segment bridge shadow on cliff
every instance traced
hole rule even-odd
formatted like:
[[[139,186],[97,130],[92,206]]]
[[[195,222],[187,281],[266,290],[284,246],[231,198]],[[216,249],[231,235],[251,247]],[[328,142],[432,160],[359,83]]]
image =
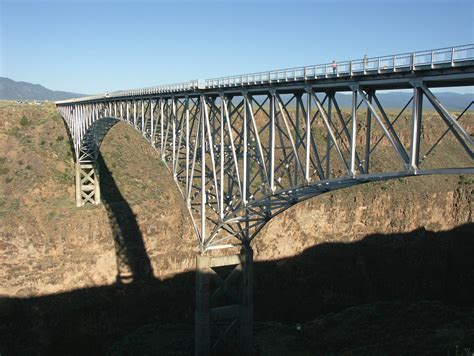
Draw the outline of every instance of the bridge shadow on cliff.
[[[254,302],[256,326],[255,342],[261,343],[268,337],[273,344],[278,340],[296,338],[295,345],[309,354],[338,353],[349,350],[360,350],[356,354],[384,354],[389,351],[395,354],[403,354],[420,343],[418,337],[424,340],[434,334],[433,328],[447,323],[461,328],[462,334],[445,332],[442,346],[437,351],[447,354],[445,349],[461,343],[474,345],[474,313],[474,224],[466,224],[449,231],[436,233],[421,229],[405,234],[371,235],[352,243],[324,243],[309,248],[298,256],[267,262],[255,262],[255,283]],[[59,294],[28,298],[0,297],[0,351],[1,355],[24,354],[98,355],[109,354],[193,354],[194,272],[186,272],[164,280],[153,279],[150,275],[139,283],[119,284],[81,289]],[[314,335],[297,336],[291,325],[325,317],[329,321]],[[388,302],[396,318],[375,313],[354,315],[354,311],[366,305],[379,305]],[[424,300],[431,301],[440,307],[427,316],[426,308],[417,314],[417,309],[408,307]],[[368,338],[382,340],[393,333],[392,343],[377,345],[376,351],[367,349]],[[278,328],[280,335],[274,329],[276,321],[290,326],[286,329]],[[403,309],[407,311],[409,322],[396,313]],[[360,336],[368,324],[370,336]],[[257,354],[265,354],[265,347],[257,347]],[[340,327],[350,325],[343,335]],[[110,197],[115,195],[114,188],[109,189]],[[109,201],[111,211],[117,208]]]
[[[117,283],[129,283],[149,280],[153,277],[153,272],[150,260],[147,254],[142,234],[135,215],[130,206],[118,188],[111,172],[99,151],[97,162],[97,166],[99,171],[101,195],[102,203],[106,209],[113,236],[117,263]]]

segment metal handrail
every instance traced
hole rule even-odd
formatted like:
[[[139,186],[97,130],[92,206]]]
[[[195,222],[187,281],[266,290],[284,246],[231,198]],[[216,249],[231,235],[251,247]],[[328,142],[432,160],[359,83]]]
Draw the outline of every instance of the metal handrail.
[[[185,82],[138,89],[124,90],[92,96],[84,97],[56,102],[57,104],[79,102],[107,98],[116,98],[132,96],[138,96],[189,91],[199,89],[214,89],[226,87],[240,87],[252,85],[333,78],[372,75],[378,73],[386,73],[410,70],[433,68],[437,65],[449,63],[453,67],[463,62],[474,60],[474,44],[457,46],[377,57],[364,58],[348,61],[333,62],[322,64],[259,72],[201,80],[192,80]]]

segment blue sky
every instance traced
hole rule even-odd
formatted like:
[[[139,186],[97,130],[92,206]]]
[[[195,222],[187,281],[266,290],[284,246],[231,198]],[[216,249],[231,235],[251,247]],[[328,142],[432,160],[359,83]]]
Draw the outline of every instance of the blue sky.
[[[334,59],[339,60],[362,58],[364,54],[374,56],[474,43],[474,0],[465,0],[333,1],[112,1],[81,1],[77,0],[49,1],[0,0],[1,23],[0,54],[0,76],[41,84],[52,89],[91,94],[120,89],[140,87],[273,69],[330,62]]]

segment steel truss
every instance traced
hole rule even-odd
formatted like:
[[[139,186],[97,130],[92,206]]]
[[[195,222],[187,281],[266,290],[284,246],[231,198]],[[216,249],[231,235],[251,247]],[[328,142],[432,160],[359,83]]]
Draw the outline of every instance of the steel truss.
[[[442,173],[451,174],[473,174],[473,139],[467,129],[468,125],[466,110],[458,117],[451,115],[426,84],[419,80],[410,82],[413,87],[413,96],[395,117],[386,111],[378,97],[376,89],[352,83],[352,106],[349,114],[345,114],[339,105],[337,91],[331,88],[321,91],[309,85],[281,89],[272,87],[253,93],[247,90],[214,93],[194,92],[183,94],[117,99],[106,99],[90,102],[60,105],[59,109],[66,121],[73,140],[77,162],[84,167],[94,166],[101,141],[109,128],[119,121],[124,121],[139,131],[159,152],[163,161],[171,173],[187,205],[201,251],[230,247],[240,243],[248,244],[271,218],[299,202],[326,192],[367,182],[417,175]],[[424,127],[423,98],[430,102],[447,128],[434,146],[421,154],[421,132],[430,128]],[[429,166],[426,162],[439,149],[450,149],[458,146],[466,156],[466,161],[453,161],[450,167]],[[90,195],[93,184],[81,185],[82,205],[86,202],[99,202]],[[400,125],[403,115],[411,114],[410,124]],[[89,183],[94,181],[91,175],[84,175]],[[438,147],[443,142],[449,146]]]
[[[248,245],[270,219],[294,204],[328,191],[372,181],[424,174],[447,173],[457,174],[472,173],[473,143],[466,110],[457,117],[449,113],[430,88],[474,85],[474,45],[462,46],[344,62],[199,81],[119,92],[58,102],[58,106],[67,124],[74,146],[77,169],[78,205],[101,201],[95,177],[98,173],[95,163],[102,138],[117,121],[125,121],[139,131],[158,151],[173,176],[189,210],[201,252],[243,244]],[[376,94],[381,89],[413,89],[413,96],[397,116],[387,112]],[[430,102],[447,128],[431,148],[423,147],[423,134],[431,135],[438,134],[423,118],[423,100]],[[462,162],[456,158],[449,167],[436,165],[437,150],[447,153],[455,147],[462,149],[468,159]],[[351,112],[347,116],[340,108],[337,93],[349,90],[352,94]],[[411,115],[410,123],[404,122],[407,114]]]

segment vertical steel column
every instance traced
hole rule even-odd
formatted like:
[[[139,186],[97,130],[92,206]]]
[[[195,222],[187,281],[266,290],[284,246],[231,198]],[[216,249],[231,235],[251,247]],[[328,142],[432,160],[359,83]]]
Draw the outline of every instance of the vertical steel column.
[[[176,180],[177,179],[175,170],[176,152],[176,122],[177,118],[176,107],[176,100],[174,96],[173,95],[172,102],[172,119],[171,117],[172,123],[172,168],[173,172],[172,172],[174,180]]]
[[[162,97],[161,99],[160,97],[160,135],[161,137],[160,148],[162,160],[164,160],[165,155],[164,150],[164,110],[163,106],[164,106]]]
[[[136,105],[137,101],[135,99],[133,102],[134,118],[134,123],[133,125],[136,130],[137,127],[137,109]]]
[[[275,93],[273,90],[270,94],[270,132],[269,136],[270,146],[270,175],[269,179],[270,183],[270,188],[273,194],[275,191],[274,177],[275,163]]]
[[[129,115],[129,102],[127,99],[126,104],[126,120],[128,124],[130,124]]]
[[[410,170],[416,173],[418,169],[419,160],[420,140],[420,133],[422,117],[422,110],[423,92],[421,86],[417,83],[415,83],[413,93],[412,123],[411,141],[410,156]]]
[[[221,101],[220,120],[219,122],[220,126],[220,184],[220,209],[219,213],[220,219],[224,219],[224,164],[225,160],[224,139],[224,115],[225,117],[224,109],[224,105],[226,105],[225,98],[221,92],[220,97]]]
[[[331,148],[332,148],[331,144],[331,140],[330,135],[328,130],[326,141],[326,179],[329,179],[331,170],[330,169],[330,164]],[[335,100],[335,93],[331,92],[325,93],[328,97],[328,110],[327,114],[329,119],[332,121],[332,101]]]
[[[71,117],[73,128],[72,127],[73,135],[73,140],[75,151],[75,156],[77,162],[79,159],[79,152],[77,142],[78,134],[77,125],[78,121],[77,116],[77,110],[76,106],[72,106],[72,119]]]
[[[247,94],[243,92],[244,108],[243,133],[243,174],[242,172],[243,178],[243,196],[242,198],[245,207],[248,203],[248,178],[249,174],[247,164],[248,166],[248,121],[248,107],[247,100],[248,102]]]
[[[153,106],[153,102],[151,98],[150,99],[150,137],[150,141],[153,147],[155,147],[154,136],[154,124],[153,120],[154,120],[153,110],[154,110]]]
[[[367,109],[367,113],[366,118],[367,122],[366,127],[366,131],[365,152],[365,164],[364,171],[367,175],[369,172],[370,162],[371,140],[371,127],[372,115],[371,111],[368,107]],[[374,91],[369,91],[368,94],[368,99],[369,103],[372,103],[372,98],[374,94]]]
[[[201,242],[200,246],[202,252],[205,248],[206,236],[206,155],[206,151],[205,130],[206,132],[205,122],[206,122],[204,105],[206,105],[205,96],[201,94],[200,98],[200,102],[201,112],[200,111],[201,119]]]
[[[307,90],[306,114],[306,149],[305,172],[305,177],[306,183],[310,183],[310,164],[311,142],[311,89]]]
[[[352,129],[350,146],[351,150],[350,171],[353,179],[356,175],[356,168],[355,164],[356,151],[357,129],[356,123],[357,117],[356,119],[357,103],[357,90],[354,89],[352,95]]]
[[[83,110],[83,105],[77,105],[79,106],[78,111],[78,141],[80,145],[80,143],[82,139],[83,127],[83,119],[84,115]]]
[[[298,149],[300,144],[302,143],[299,137],[300,135],[300,106],[299,104],[302,100],[302,93],[299,92],[295,94],[295,103],[296,107],[295,114],[295,121],[294,146],[293,144],[294,149],[295,161],[295,168],[293,174],[294,178],[293,185],[299,185],[298,178],[298,170],[296,165],[299,160]],[[288,112],[288,118],[291,122],[291,116]],[[287,134],[291,135],[289,129]],[[286,105],[285,108],[286,110]],[[302,170],[303,172],[303,167]]]
[[[141,103],[141,130],[143,133],[143,130],[145,119],[144,101],[142,98]]]
[[[185,117],[186,123],[185,121],[186,139],[186,191],[185,198],[186,196],[187,198],[187,193],[189,189],[189,165],[190,145],[189,138],[190,134],[189,129],[189,98],[187,95],[185,98]],[[189,208],[190,201],[186,198],[186,203]]]

